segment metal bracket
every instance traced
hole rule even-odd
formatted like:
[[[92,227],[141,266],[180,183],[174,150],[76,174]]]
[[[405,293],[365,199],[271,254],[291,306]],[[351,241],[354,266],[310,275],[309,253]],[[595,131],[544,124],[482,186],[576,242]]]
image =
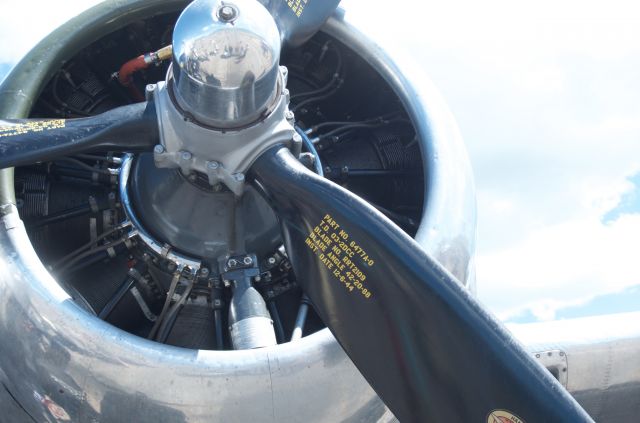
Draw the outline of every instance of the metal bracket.
[[[565,352],[561,350],[547,350],[533,353],[534,358],[539,362],[566,388],[568,380],[568,360]]]

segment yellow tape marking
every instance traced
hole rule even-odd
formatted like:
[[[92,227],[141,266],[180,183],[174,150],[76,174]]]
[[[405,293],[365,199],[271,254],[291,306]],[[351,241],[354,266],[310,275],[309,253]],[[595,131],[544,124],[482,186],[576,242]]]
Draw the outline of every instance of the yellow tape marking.
[[[305,241],[306,245],[313,251],[327,269],[331,271],[335,278],[344,284],[345,288],[352,292],[358,292],[366,299],[371,298],[372,293],[364,284],[367,278],[366,273],[360,269],[364,266],[370,268],[374,267],[375,262],[357,242],[351,239],[349,234],[327,213],[319,224],[312,229]]]
[[[64,128],[66,125],[66,120],[62,119],[49,120],[35,121],[5,125],[0,125],[0,137],[8,137],[30,133],[39,132],[60,128]]]

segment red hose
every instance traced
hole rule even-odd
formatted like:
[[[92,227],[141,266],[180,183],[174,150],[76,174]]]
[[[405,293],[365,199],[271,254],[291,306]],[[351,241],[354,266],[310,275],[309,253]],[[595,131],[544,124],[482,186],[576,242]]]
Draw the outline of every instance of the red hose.
[[[136,72],[147,68],[149,64],[145,59],[145,55],[141,55],[125,63],[119,70],[118,79],[121,85],[126,86],[136,101],[144,101],[144,97],[133,83],[133,74]]]

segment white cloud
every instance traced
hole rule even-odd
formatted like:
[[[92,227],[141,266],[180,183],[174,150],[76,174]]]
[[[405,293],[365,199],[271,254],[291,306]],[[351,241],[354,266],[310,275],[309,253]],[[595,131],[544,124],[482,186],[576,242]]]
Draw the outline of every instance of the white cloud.
[[[449,103],[469,149],[478,189],[479,225],[477,272],[479,298],[502,317],[527,307],[540,318],[552,318],[557,309],[584,302],[591,297],[640,283],[640,273],[634,264],[639,261],[640,217],[629,215],[607,226],[599,218],[618,203],[622,194],[632,188],[627,178],[640,170],[640,30],[640,4],[633,0],[593,1],[571,0],[545,0],[533,2],[451,0],[415,2],[388,36],[415,40],[397,43],[397,48],[404,48],[424,67]],[[369,6],[369,15],[358,16],[358,21],[372,20],[377,32],[385,32],[384,18],[389,19],[389,9],[382,3]]]
[[[482,281],[478,288],[480,299],[493,306],[503,318],[525,308],[529,308],[540,317],[551,318],[558,308],[581,303],[594,296],[621,291],[626,287],[640,284],[639,258],[640,246],[640,215],[625,215],[608,225],[603,225],[597,216],[567,222],[538,230],[503,250],[479,255],[477,259],[477,269]]]

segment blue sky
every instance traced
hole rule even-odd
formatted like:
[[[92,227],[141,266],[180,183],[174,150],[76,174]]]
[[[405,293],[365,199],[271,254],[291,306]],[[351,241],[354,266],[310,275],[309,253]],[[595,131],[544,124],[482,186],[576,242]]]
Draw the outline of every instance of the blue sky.
[[[410,1],[411,13],[403,13],[403,25],[393,27],[389,35],[398,40],[397,48],[405,50],[429,75],[450,105],[469,150],[477,186],[479,222],[477,267],[479,299],[503,320],[530,321],[640,309],[640,273],[638,266],[640,251],[640,27],[640,9],[634,0],[591,1],[587,0],[540,0],[526,3],[507,0]],[[76,13],[98,1],[68,0],[63,8],[53,1],[35,0],[2,5],[4,12],[0,16],[0,39],[12,41],[0,46],[0,75],[42,37]],[[342,0],[348,13],[352,4],[366,2],[358,19],[383,32],[388,29],[388,3],[377,0]]]

